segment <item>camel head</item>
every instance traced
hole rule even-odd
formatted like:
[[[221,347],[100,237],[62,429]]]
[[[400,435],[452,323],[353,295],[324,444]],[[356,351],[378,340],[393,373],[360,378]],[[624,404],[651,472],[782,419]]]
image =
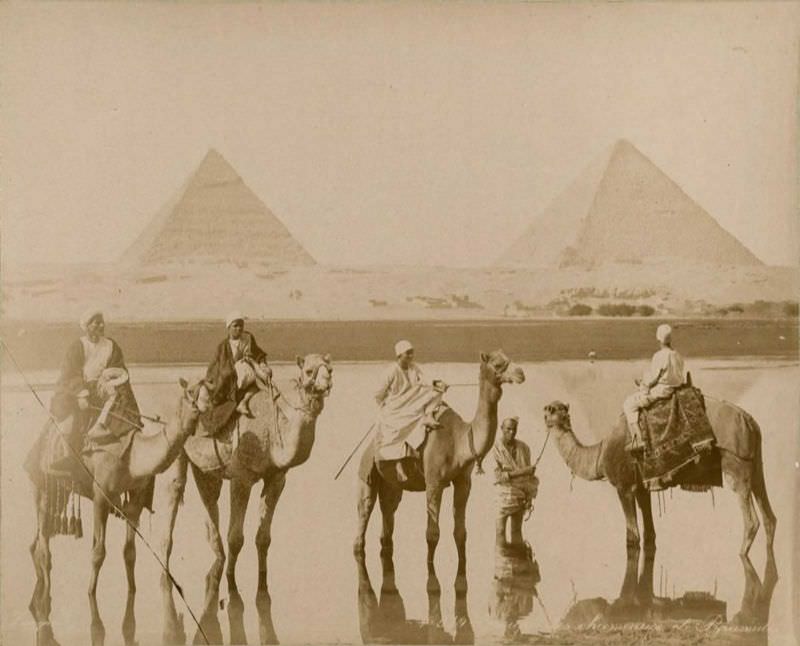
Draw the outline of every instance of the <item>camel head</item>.
[[[300,372],[300,383],[304,391],[308,394],[317,397],[324,397],[328,396],[332,388],[332,380],[333,368],[331,364],[331,358],[329,354],[310,354],[302,358],[298,356],[296,359]]]
[[[210,392],[213,388],[213,384],[209,381],[202,379],[196,383],[191,385],[184,379],[180,378],[179,383],[183,391],[183,397],[181,398],[182,408],[182,412],[187,409],[190,413],[198,415],[208,410],[210,406],[211,398]]]
[[[525,381],[525,375],[522,369],[518,365],[511,362],[502,350],[498,349],[490,353],[481,353],[480,357],[481,361],[481,378],[498,387],[504,383],[511,383],[520,384]]]
[[[569,405],[556,400],[552,402],[544,407],[544,416],[545,424],[548,429],[556,428],[571,429],[571,422],[569,412]]]

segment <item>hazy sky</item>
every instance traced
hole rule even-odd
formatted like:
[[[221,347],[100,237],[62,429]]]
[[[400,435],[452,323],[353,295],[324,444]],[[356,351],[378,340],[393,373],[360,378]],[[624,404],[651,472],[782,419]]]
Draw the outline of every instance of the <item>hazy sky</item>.
[[[197,165],[209,147],[216,147],[319,262],[482,265],[495,259],[581,170],[622,136],[630,140],[757,255],[770,264],[798,263],[797,114],[800,4],[666,4],[304,4],[5,4],[0,8],[3,247],[6,260],[110,260],[122,252]]]

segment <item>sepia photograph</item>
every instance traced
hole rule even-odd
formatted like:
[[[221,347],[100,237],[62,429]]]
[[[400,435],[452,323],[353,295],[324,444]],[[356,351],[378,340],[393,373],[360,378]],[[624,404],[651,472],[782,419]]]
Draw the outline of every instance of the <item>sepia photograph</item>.
[[[800,2],[507,1],[9,2],[0,4],[0,644],[42,646],[150,646],[254,644],[521,644],[589,646],[793,646],[800,640],[800,148]]]

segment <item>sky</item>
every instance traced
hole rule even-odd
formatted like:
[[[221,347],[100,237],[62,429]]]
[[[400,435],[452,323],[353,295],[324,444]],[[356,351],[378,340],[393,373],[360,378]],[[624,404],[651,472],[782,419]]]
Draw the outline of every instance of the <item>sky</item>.
[[[767,264],[798,264],[797,116],[800,3],[483,4],[479,3],[288,3],[250,4],[175,3],[11,4],[0,6],[0,195],[3,261],[109,261],[118,257],[165,202],[172,198],[209,148],[216,148],[315,258],[324,264],[483,265],[493,262],[585,167],[621,138],[628,139]]]

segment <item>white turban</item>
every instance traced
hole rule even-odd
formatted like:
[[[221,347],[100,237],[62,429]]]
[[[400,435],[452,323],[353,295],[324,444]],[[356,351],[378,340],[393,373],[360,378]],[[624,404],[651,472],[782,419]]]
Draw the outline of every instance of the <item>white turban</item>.
[[[231,324],[238,320],[244,321],[244,317],[240,311],[235,310],[227,314],[226,320],[226,328],[230,327]]]
[[[672,332],[672,328],[667,324],[662,324],[657,328],[656,335],[657,340],[662,343],[670,339]]]
[[[103,311],[96,307],[92,307],[83,312],[79,320],[80,326],[84,331],[86,331],[91,320],[97,316],[103,316]]]
[[[410,350],[413,350],[413,346],[409,341],[405,340],[401,340],[396,343],[394,347],[395,352],[395,356],[399,356],[405,353]]]

